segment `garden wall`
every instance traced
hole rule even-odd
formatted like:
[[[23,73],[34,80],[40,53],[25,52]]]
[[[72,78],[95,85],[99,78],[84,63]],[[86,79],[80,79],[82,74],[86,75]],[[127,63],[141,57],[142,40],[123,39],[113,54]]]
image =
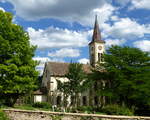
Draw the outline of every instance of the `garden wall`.
[[[150,120],[150,117],[131,116],[122,116],[106,115],[90,114],[73,113],[54,112],[44,111],[35,111],[25,110],[9,109],[4,109],[3,111],[7,114],[10,119],[11,120]]]

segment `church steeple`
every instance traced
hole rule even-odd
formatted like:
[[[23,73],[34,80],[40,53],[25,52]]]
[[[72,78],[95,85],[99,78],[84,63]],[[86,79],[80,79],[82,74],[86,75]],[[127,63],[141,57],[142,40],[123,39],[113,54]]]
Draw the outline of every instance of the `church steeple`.
[[[98,20],[97,19],[97,14],[95,17],[95,21],[93,33],[92,40],[89,44],[89,49],[90,59],[90,63],[93,67],[94,65],[95,67],[98,62],[103,62],[103,57],[102,57],[105,50],[105,41],[101,39],[101,34],[99,28]]]
[[[92,40],[90,43],[90,44],[94,42],[104,43],[106,42],[102,40],[101,37],[101,33],[99,27],[98,21],[97,18],[97,14],[95,17],[95,21],[93,33]]]

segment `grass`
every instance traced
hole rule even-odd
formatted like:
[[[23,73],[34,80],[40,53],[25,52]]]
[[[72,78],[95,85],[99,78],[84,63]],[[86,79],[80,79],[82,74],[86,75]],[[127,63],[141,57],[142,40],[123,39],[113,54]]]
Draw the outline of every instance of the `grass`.
[[[9,120],[9,119],[5,113],[0,109],[0,120]]]
[[[44,108],[37,108],[33,107],[30,105],[22,105],[18,106],[14,106],[15,109],[28,110],[36,110],[34,111],[39,110],[46,111],[50,111],[52,109]]]

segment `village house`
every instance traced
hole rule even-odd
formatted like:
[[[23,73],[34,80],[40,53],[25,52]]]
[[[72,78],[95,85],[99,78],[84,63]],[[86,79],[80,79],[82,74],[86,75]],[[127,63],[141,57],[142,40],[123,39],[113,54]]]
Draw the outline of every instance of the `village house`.
[[[63,93],[60,92],[57,88],[57,80],[60,80],[61,82],[65,82],[69,80],[65,77],[65,74],[67,74],[69,66],[69,63],[51,62],[46,62],[45,65],[43,74],[42,85],[43,90],[39,90],[35,92],[34,98],[34,102],[48,102],[52,105],[59,105],[62,103],[63,99]],[[97,17],[96,15],[95,22],[93,33],[92,40],[89,44],[89,55],[90,63],[88,64],[83,64],[83,69],[87,74],[91,72],[91,68],[97,66],[95,65],[99,62],[103,62],[103,57],[102,59],[103,54],[105,51],[105,42],[106,41],[102,40],[101,35],[99,28]],[[87,91],[80,94],[80,105],[100,105],[101,98],[97,96],[94,94],[94,90],[95,86],[92,87],[91,90],[87,90]],[[71,104],[71,97],[68,98],[68,103]],[[92,101],[90,101],[90,97],[92,97]]]

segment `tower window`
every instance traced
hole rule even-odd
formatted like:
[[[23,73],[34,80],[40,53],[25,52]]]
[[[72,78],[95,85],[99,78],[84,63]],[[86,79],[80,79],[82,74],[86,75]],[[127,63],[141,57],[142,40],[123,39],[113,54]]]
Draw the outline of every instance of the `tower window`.
[[[102,53],[98,53],[98,61],[100,62],[104,62],[103,54]]]
[[[104,57],[102,53],[101,54],[101,62],[104,62]]]
[[[98,61],[101,62],[101,53],[98,53]]]
[[[91,47],[91,51],[95,50],[93,49],[95,48]]]
[[[91,56],[90,60],[92,65],[93,65],[95,61],[94,56],[92,53]]]

